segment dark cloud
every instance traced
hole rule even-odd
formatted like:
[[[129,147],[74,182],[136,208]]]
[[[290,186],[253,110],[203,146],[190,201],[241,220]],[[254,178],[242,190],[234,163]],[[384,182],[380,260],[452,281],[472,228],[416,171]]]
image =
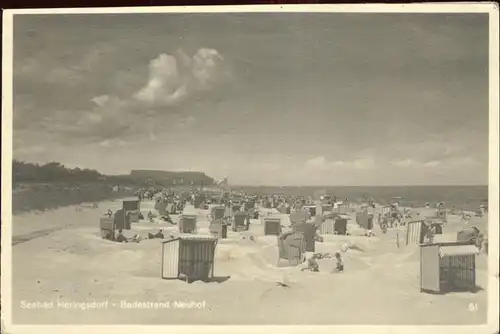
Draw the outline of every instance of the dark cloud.
[[[90,96],[96,90],[84,88],[92,77],[84,74],[93,70],[95,66],[101,66],[97,51],[93,51],[75,65],[67,68],[59,67],[47,70],[28,62],[28,70],[22,70],[16,87],[20,86],[22,90],[16,92],[17,102],[16,107],[16,128],[20,129],[29,124],[38,123],[39,127],[58,133],[63,137],[79,138],[86,141],[99,141],[112,138],[126,137],[139,133],[145,125],[171,120],[170,114],[179,112],[179,106],[210,98],[212,93],[221,86],[228,88],[227,84],[230,79],[229,69],[222,56],[216,49],[200,48],[192,58],[182,50],[178,50],[175,55],[161,54],[149,62],[149,74],[141,84],[136,86],[136,91],[127,96],[106,95]],[[36,87],[44,85],[48,95],[42,96],[39,91],[23,92],[22,89],[29,86]],[[34,100],[44,101],[48,104],[40,104],[37,111],[30,102]],[[192,114],[181,119],[181,123],[188,117],[193,118]],[[73,97],[78,91],[79,97]],[[74,110],[76,106],[81,110]],[[44,82],[39,78],[44,77]],[[30,77],[33,81],[29,82]]]
[[[324,169],[368,165],[398,172],[390,168],[438,167],[438,160],[459,181],[464,175],[450,170],[458,167],[460,161],[475,161],[484,169],[487,163],[488,123],[488,18],[482,14],[276,14],[209,14],[83,15],[20,16],[15,18],[14,69],[14,143],[18,154],[36,159],[43,156],[41,142],[58,147],[60,157],[65,158],[78,145],[95,145],[100,150],[132,142],[148,145],[152,142],[167,146],[182,138],[184,151],[197,142],[221,147],[230,159],[241,160],[238,155],[277,157],[269,173],[285,162],[303,167],[309,159]],[[255,161],[255,166],[264,166],[263,162]],[[398,180],[412,175],[401,174]]]

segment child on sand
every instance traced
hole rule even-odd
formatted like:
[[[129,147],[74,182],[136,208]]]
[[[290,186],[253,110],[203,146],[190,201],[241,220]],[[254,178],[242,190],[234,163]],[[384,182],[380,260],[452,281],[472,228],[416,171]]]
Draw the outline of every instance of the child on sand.
[[[339,272],[343,272],[344,270],[343,260],[340,253],[338,251],[335,255],[335,256],[337,260],[336,271]]]
[[[122,230],[120,229],[118,232],[118,234],[115,239],[117,241],[115,242],[122,243],[128,243],[128,241],[123,234]]]
[[[157,238],[164,239],[164,235],[162,231],[162,229],[158,230],[160,231],[154,236]]]
[[[303,268],[302,271],[306,270],[310,270],[312,272],[319,272],[319,265],[316,259],[318,255],[314,254],[308,259],[308,266],[307,268]]]

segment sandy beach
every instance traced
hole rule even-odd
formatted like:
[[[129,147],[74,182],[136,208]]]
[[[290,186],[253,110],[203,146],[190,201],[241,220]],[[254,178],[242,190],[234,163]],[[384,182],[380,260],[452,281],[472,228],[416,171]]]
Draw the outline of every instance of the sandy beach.
[[[391,333],[406,325],[428,334],[434,325],[458,326],[475,334],[483,330],[498,333],[497,313],[498,251],[498,7],[493,4],[448,4],[292,5],[176,6],[20,9],[4,11],[4,92],[2,96],[2,194],[3,251],[2,284],[2,334],[62,324],[84,332],[91,325],[111,325],[132,331],[138,325],[222,325],[243,325],[309,325],[295,330],[310,332],[323,325],[367,326],[368,332],[381,324]]]
[[[219,240],[216,250],[215,272],[218,282],[189,284],[179,280],[161,280],[161,239],[144,240],[139,243],[118,244],[101,239],[98,226],[100,215],[109,208],[115,210],[121,205],[121,201],[101,202],[98,209],[85,208],[79,213],[72,206],[42,213],[28,213],[13,217],[13,321],[17,324],[321,324],[390,324],[395,325],[478,324],[486,322],[487,299],[487,259],[485,253],[476,257],[477,285],[481,288],[475,293],[464,292],[434,295],[419,292],[419,252],[415,247],[396,247],[396,229],[391,229],[384,235],[376,226],[373,237],[357,236],[354,213],[350,213],[348,228],[351,232],[350,236],[325,235],[323,243],[316,243],[316,253],[334,253],[340,250],[342,245],[350,247],[344,254],[345,273],[333,273],[335,259],[319,259],[320,273],[300,271],[305,265],[291,267],[284,261],[277,267],[277,241],[275,236],[264,236],[261,220],[252,220],[250,230],[245,232],[228,232],[228,238]],[[138,233],[143,236],[162,229],[166,235],[177,230],[177,226],[166,223],[140,221],[132,225],[132,230],[125,231],[126,237]],[[441,238],[453,239],[464,224],[458,216],[450,215]],[[208,210],[198,210],[199,234],[208,234]],[[140,206],[144,214],[153,209],[153,202],[144,201]],[[487,216],[470,222],[478,225],[487,223]],[[474,311],[469,310],[469,305],[476,305]]]

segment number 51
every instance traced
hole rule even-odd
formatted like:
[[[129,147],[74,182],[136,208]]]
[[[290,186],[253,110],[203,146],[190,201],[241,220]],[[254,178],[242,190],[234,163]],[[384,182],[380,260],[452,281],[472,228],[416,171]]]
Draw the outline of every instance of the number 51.
[[[474,312],[478,310],[478,306],[477,303],[469,303],[468,309],[470,310],[468,311]]]

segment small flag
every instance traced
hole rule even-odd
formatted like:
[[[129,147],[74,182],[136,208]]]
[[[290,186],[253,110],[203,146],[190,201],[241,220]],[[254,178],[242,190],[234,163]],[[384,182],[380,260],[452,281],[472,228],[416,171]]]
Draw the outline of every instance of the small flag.
[[[227,185],[228,183],[228,178],[227,176],[215,182],[216,185],[218,186]]]

